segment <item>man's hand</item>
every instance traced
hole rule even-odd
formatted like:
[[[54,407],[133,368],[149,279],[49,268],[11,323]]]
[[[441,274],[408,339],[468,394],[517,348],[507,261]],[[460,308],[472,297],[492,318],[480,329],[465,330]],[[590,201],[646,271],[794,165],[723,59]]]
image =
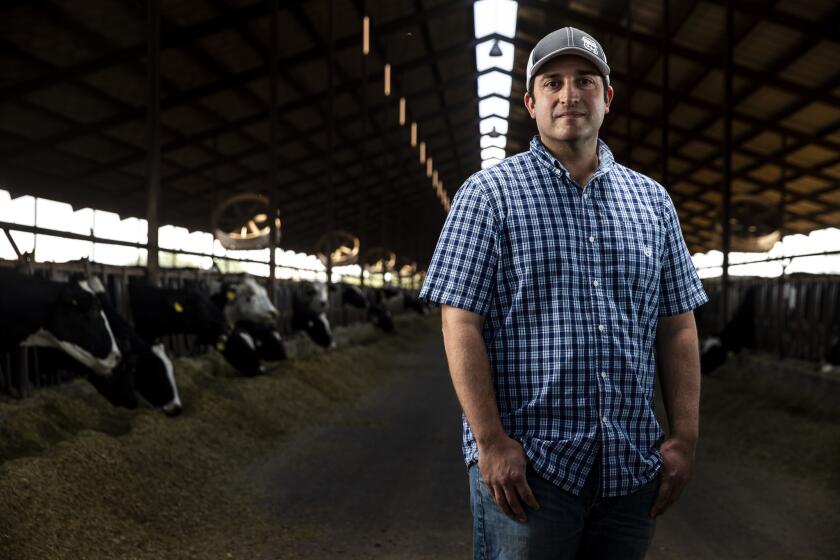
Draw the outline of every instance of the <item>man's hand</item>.
[[[521,443],[505,435],[501,435],[491,442],[479,445],[479,470],[484,481],[487,485],[494,500],[498,506],[507,516],[522,522],[527,521],[524,509],[523,503],[535,511],[539,509],[539,505],[526,480],[527,457]]]
[[[655,518],[665,512],[679,497],[693,475],[694,455],[694,445],[673,437],[665,440],[660,447],[663,462],[658,496],[650,512],[650,517]]]

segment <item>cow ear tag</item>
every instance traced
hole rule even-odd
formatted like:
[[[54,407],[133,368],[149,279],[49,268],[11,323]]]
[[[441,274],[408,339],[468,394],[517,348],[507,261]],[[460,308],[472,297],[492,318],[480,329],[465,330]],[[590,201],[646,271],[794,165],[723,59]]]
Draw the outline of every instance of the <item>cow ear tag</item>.
[[[256,344],[257,347],[261,347],[262,346],[262,342],[261,340],[257,340],[255,344]]]
[[[225,349],[225,343],[223,342],[219,342],[216,344],[216,348],[220,351],[224,351]]]
[[[314,322],[310,320],[309,322],[308,320],[308,327],[310,328],[314,327]]]
[[[236,295],[234,291],[229,290],[229,291],[226,292],[226,297],[228,301],[233,301],[236,297]]]
[[[183,306],[178,302],[176,301],[173,306],[176,313],[182,313],[184,310]]]

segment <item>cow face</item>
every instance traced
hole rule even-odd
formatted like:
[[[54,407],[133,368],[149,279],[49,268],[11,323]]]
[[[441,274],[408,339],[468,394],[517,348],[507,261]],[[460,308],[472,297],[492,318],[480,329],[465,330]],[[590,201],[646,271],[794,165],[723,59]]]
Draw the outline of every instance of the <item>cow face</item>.
[[[254,339],[247,331],[238,325],[227,338],[225,342],[217,346],[228,363],[241,373],[247,376],[253,376],[261,374],[265,372],[264,366],[261,364]]]
[[[168,301],[170,316],[174,324],[179,326],[176,332],[196,333],[204,342],[215,342],[223,334],[230,330],[223,314],[207,295],[196,290],[190,289],[183,289],[169,296]]]
[[[28,337],[21,345],[28,346],[43,346],[59,348],[88,368],[101,375],[108,375],[120,361],[121,354],[109,324],[98,299],[85,281],[68,282],[62,286],[58,299],[52,307],[47,323],[42,329]]]
[[[342,284],[341,289],[342,303],[361,309],[365,309],[368,304],[367,298],[362,290],[357,286],[345,284]]]
[[[392,317],[385,305],[381,303],[371,304],[368,312],[369,320],[376,326],[385,332],[390,333],[394,332],[394,325]]]
[[[248,333],[251,337],[254,343],[258,355],[261,360],[270,361],[276,361],[283,360],[287,358],[286,352],[282,337],[275,327],[245,321],[237,322],[237,327]]]
[[[252,278],[247,278],[241,282],[225,288],[224,293],[226,304],[224,308],[225,315],[230,324],[235,324],[239,321],[249,321],[255,323],[269,325],[275,323],[278,317],[278,311],[271,302],[264,287],[260,285]]]
[[[328,305],[328,288],[326,284],[322,282],[307,282],[301,284],[299,292],[301,301],[311,309],[314,313],[322,313],[326,312]]]
[[[138,355],[134,377],[136,391],[151,405],[161,409],[169,416],[176,416],[181,412],[182,407],[174,374],[174,368],[171,360],[166,353],[162,344],[156,344]]]

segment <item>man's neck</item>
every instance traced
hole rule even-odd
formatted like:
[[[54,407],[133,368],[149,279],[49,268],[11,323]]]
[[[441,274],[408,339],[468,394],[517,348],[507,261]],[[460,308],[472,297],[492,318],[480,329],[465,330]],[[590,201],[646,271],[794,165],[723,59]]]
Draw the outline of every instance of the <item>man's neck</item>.
[[[546,148],[569,172],[572,178],[580,187],[584,188],[598,167],[598,143],[597,136],[593,141],[579,142],[547,142],[541,136],[541,141]]]

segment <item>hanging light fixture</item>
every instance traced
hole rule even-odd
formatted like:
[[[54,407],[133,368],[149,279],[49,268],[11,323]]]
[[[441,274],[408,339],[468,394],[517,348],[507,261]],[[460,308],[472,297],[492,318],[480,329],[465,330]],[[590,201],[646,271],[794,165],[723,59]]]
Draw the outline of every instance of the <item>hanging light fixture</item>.
[[[368,55],[370,50],[370,20],[369,16],[364,16],[363,21],[363,40],[362,51],[364,55]]]
[[[433,173],[433,161],[431,157],[429,157],[426,161],[426,173],[428,178],[431,178]]]
[[[419,161],[421,164],[425,163],[426,159],[426,146],[425,142],[420,142],[419,147]]]
[[[489,57],[502,57],[503,55],[500,45],[499,39],[496,39],[493,44],[489,53]]]
[[[391,67],[390,63],[386,63],[384,67],[384,96],[390,96],[391,92]]]
[[[416,122],[412,122],[411,124],[410,135],[410,139],[411,147],[416,147],[417,145],[417,126]]]
[[[438,180],[438,171],[436,170],[434,170],[432,178],[433,184],[436,184]]]
[[[402,96],[399,103],[399,125],[404,126],[406,122],[406,99]]]

